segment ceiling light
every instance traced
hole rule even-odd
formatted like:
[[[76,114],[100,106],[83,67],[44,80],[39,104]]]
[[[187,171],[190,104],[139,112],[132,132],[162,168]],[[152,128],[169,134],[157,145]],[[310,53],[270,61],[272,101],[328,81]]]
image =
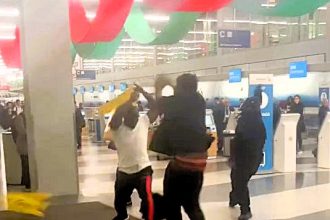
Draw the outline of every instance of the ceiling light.
[[[169,21],[170,17],[169,19],[169,16],[155,15],[151,15],[151,14],[149,15],[145,15],[144,18],[149,21],[157,21],[162,22]]]
[[[202,22],[218,22],[218,20],[216,19],[197,19],[197,21]]]
[[[18,9],[16,8],[0,8],[0,17],[18,17],[19,15],[20,14]]]
[[[212,43],[210,41],[204,40],[182,40],[178,42],[183,43],[188,43],[186,44],[191,43]]]
[[[14,35],[0,35],[0,40],[15,40],[16,38],[16,36]]]
[[[0,28],[1,32],[3,30],[15,30],[16,26],[15,24],[0,24]]]
[[[217,32],[207,31],[190,31],[187,33],[192,34],[217,34]]]
[[[120,46],[119,49],[154,49],[154,47],[152,46]]]
[[[275,4],[270,3],[268,4],[261,4],[262,7],[275,7],[277,5]]]
[[[123,42],[133,42],[135,40],[131,39],[122,39]]]
[[[318,10],[327,10],[327,9],[326,5],[325,7],[319,7]]]

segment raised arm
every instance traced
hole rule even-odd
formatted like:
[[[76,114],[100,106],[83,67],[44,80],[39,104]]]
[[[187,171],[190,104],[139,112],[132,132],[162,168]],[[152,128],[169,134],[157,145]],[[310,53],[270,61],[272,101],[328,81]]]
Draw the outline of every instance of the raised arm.
[[[149,111],[148,111],[147,115],[149,118],[150,123],[152,123],[156,120],[158,116],[158,112],[156,102],[152,95],[148,93],[140,86],[136,84],[135,83],[136,91],[142,94],[146,99],[147,100],[150,107]]]
[[[131,106],[134,101],[138,100],[139,94],[138,92],[133,92],[131,95],[131,96],[130,100],[125,103],[118,108],[115,113],[111,119],[110,123],[110,127],[112,130],[116,130],[122,125],[123,119],[123,118]]]

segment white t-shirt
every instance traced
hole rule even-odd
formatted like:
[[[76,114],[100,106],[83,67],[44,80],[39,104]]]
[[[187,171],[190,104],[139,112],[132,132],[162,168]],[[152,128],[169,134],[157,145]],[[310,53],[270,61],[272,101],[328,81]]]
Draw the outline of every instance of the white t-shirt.
[[[148,132],[150,121],[147,115],[140,116],[136,126],[133,130],[123,124],[116,130],[111,130],[113,139],[115,143],[117,149],[118,159],[118,167],[119,171],[129,174],[136,173],[151,165],[149,158],[147,149],[148,139]]]

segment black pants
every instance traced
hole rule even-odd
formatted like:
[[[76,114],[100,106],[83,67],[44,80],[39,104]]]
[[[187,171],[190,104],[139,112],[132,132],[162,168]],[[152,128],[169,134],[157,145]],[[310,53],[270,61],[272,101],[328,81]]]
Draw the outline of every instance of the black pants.
[[[82,132],[82,128],[77,128],[76,131],[77,146],[78,149],[81,149],[82,144],[82,140],[81,136]]]
[[[263,159],[263,149],[264,141],[253,141],[255,140],[247,141],[245,140],[244,142],[242,141],[237,142],[234,152],[235,155],[234,164],[231,171],[231,178],[232,190],[230,194],[230,199],[231,203],[238,204],[240,205],[242,214],[245,214],[250,211],[250,198],[248,186],[248,183],[251,178],[257,171]]]
[[[216,123],[217,134],[218,142],[218,150],[221,151],[222,151],[223,147],[223,143],[224,137],[223,131],[225,126],[223,123]]]
[[[22,174],[21,180],[21,184],[24,185],[26,189],[30,189],[31,187],[30,175],[29,168],[29,162],[28,155],[22,155],[20,156],[21,158]]]
[[[144,219],[149,220],[153,220],[154,216],[154,207],[152,194],[151,189],[152,174],[153,172],[151,167],[148,167],[135,174],[127,174],[121,171],[117,171],[115,185],[115,207],[117,214],[117,219],[119,220],[126,219],[128,215],[127,212],[126,205],[129,200],[132,193],[135,188],[138,192],[139,196],[141,199],[141,211]]]
[[[297,128],[296,136],[296,140],[297,152],[302,150],[302,136],[303,128],[302,130],[301,126],[298,125]]]
[[[170,162],[166,169],[164,181],[164,198],[167,205],[167,220],[182,220],[181,205],[191,220],[204,220],[205,218],[203,213],[200,207],[199,200],[200,191],[201,191],[203,183],[203,172],[185,170],[187,169],[177,168],[174,164],[174,162]]]

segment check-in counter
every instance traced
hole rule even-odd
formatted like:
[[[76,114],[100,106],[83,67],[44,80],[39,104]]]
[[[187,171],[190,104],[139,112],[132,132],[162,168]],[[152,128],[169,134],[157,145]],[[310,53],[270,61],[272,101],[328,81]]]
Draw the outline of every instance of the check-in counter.
[[[317,162],[319,168],[323,168],[330,169],[330,113],[328,113],[322,125],[321,129],[319,133],[318,140],[318,150],[317,157],[318,161]]]
[[[21,184],[21,169],[22,171],[20,155],[18,154],[16,145],[13,140],[11,132],[4,132],[3,134],[2,132],[3,145],[5,162],[6,174],[7,184],[11,184],[15,185],[17,184]]]

